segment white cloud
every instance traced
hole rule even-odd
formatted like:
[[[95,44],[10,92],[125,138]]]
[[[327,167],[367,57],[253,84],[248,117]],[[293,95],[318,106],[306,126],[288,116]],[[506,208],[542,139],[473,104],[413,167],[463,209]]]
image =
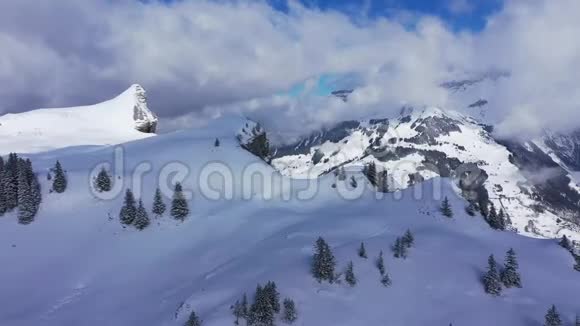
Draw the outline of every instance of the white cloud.
[[[319,127],[343,119],[396,112],[403,103],[439,105],[456,109],[473,99],[456,99],[436,85],[462,72],[479,72],[494,68],[511,72],[511,77],[478,89],[476,95],[490,100],[490,114],[499,124],[499,129],[503,134],[532,133],[541,127],[562,128],[578,128],[578,123],[569,117],[577,113],[580,94],[574,73],[580,69],[580,41],[577,37],[580,3],[576,0],[515,0],[506,3],[502,11],[491,17],[484,30],[478,33],[454,32],[434,17],[413,15],[413,29],[400,19],[365,19],[357,16],[356,22],[341,13],[305,8],[292,1],[287,15],[259,2],[178,1],[170,5],[126,0],[113,2],[94,0],[83,1],[63,0],[47,5],[30,0],[5,0],[0,3],[0,84],[0,110],[21,110],[44,106],[84,104],[109,98],[134,82],[142,83],[149,92],[152,108],[160,114],[167,129],[199,124],[199,119],[207,119],[228,112],[251,114],[289,135]],[[347,105],[335,99],[313,97],[289,98],[276,95],[296,84],[323,74],[349,74],[361,75],[364,83],[352,96]],[[466,10],[461,1],[455,1],[456,9]],[[32,20],[35,24],[21,24]]]

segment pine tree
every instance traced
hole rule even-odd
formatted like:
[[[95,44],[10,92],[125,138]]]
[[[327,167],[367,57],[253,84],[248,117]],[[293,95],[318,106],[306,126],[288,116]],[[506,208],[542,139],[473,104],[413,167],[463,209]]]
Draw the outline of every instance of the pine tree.
[[[138,206],[136,210],[134,222],[133,223],[138,230],[142,230],[149,226],[150,222],[146,209],[145,209],[141,200],[139,200],[139,202]]]
[[[319,237],[316,242],[315,247],[315,252],[313,256],[312,267],[312,273],[315,279],[321,282],[325,280],[333,284],[335,277],[335,267],[336,265],[335,258],[330,248],[323,238]]]
[[[545,317],[545,321],[544,326],[561,326],[562,322],[559,314],[557,310],[556,309],[555,305],[552,305],[549,309]]]
[[[231,305],[231,309],[234,316],[236,318],[234,322],[235,325],[239,325],[239,320],[241,317],[241,306],[239,301],[238,299],[232,307]]]
[[[270,281],[263,287],[264,294],[268,300],[270,305],[275,313],[279,313],[280,311],[280,295],[277,289],[275,282],[271,281]]]
[[[440,210],[443,215],[450,218],[453,217],[453,212],[449,202],[448,197],[445,197],[441,204]]]
[[[154,198],[152,211],[155,216],[157,217],[161,217],[164,213],[166,209],[166,205],[163,201],[163,198],[161,192],[159,188],[157,188],[155,192]]]
[[[7,210],[5,193],[4,192],[4,186],[5,166],[4,160],[0,155],[0,216],[1,216],[5,214]]]
[[[32,201],[34,216],[38,212],[40,205],[42,201],[41,189],[40,184],[36,175],[33,175],[33,177],[30,186],[31,195],[30,196]]]
[[[395,258],[401,258],[405,259],[407,256],[407,247],[404,243],[401,237],[398,237],[395,242],[392,248],[393,252]]]
[[[500,210],[497,216],[497,225],[499,230],[505,230],[506,228],[506,223],[505,214],[502,208]]]
[[[502,290],[500,280],[497,269],[497,264],[495,260],[493,255],[490,255],[488,259],[488,270],[484,276],[483,280],[485,292],[492,295],[492,296],[496,296],[500,295]]]
[[[565,234],[564,234],[559,243],[559,245],[568,251],[572,252],[572,247],[571,243]]]
[[[504,268],[501,273],[501,280],[504,285],[508,288],[513,287],[522,288],[520,276],[518,270],[519,265],[517,261],[516,254],[513,248],[510,248],[506,254],[505,260],[505,264]]]
[[[297,319],[297,313],[294,301],[288,298],[285,298],[283,302],[284,310],[282,319],[286,322],[291,324],[292,323]]]
[[[345,273],[345,281],[351,286],[355,286],[357,282],[356,276],[355,276],[353,268],[353,264],[352,261],[348,263]]]
[[[10,153],[6,162],[2,181],[3,185],[4,195],[6,203],[6,210],[10,211],[18,206],[18,156],[14,153]]]
[[[30,185],[29,178],[29,168],[27,164],[24,160],[19,160],[18,165],[18,193],[17,191],[18,199],[18,222],[21,224],[29,224],[33,221],[36,211],[35,206],[33,202]]]
[[[214,147],[218,147],[220,146],[220,142],[218,138],[216,138],[214,142]]]
[[[54,170],[55,175],[54,176],[52,190],[58,193],[62,193],[66,190],[67,186],[67,179],[64,171],[59,161],[57,160]]]
[[[254,302],[250,308],[248,320],[248,325],[259,326],[274,326],[274,312],[272,307],[265,293],[263,288],[258,284],[255,295]]]
[[[248,318],[249,310],[247,296],[245,292],[244,294],[241,303],[241,317],[246,319]]]
[[[366,249],[364,245],[364,242],[361,242],[361,244],[359,248],[358,253],[359,257],[364,258],[368,258],[367,256]]]
[[[180,183],[176,183],[173,196],[171,208],[171,216],[176,219],[183,221],[188,214],[189,214],[189,210],[187,201],[183,193],[182,187]]]
[[[466,208],[465,210],[468,215],[471,216],[475,216],[475,207],[473,203],[474,202],[469,202],[469,204]]]
[[[187,321],[184,325],[185,326],[201,326],[202,324],[202,322],[198,317],[195,312],[196,311],[192,311]]]
[[[379,254],[379,257],[377,258],[376,265],[381,275],[384,275],[385,273],[385,268],[383,256],[383,251],[381,250]]]
[[[381,279],[381,284],[386,287],[387,287],[391,286],[392,282],[390,277],[388,273],[384,273],[384,274]]]
[[[408,229],[405,233],[402,239],[402,243],[405,247],[410,248],[414,245],[414,237],[411,231]]]
[[[576,315],[575,324],[575,326],[580,326],[580,315]]]
[[[500,215],[498,215],[494,205],[491,203],[487,219],[488,224],[494,229],[499,230],[505,230],[505,217],[503,211],[504,210],[500,210]]]
[[[339,167],[338,170],[338,176],[337,174],[338,180],[342,181],[346,180],[346,173],[344,169],[344,167]]]
[[[374,186],[378,185],[377,184],[377,173],[376,166],[374,162],[373,162],[366,164],[363,171],[370,183]]]
[[[95,189],[100,192],[107,192],[111,190],[112,188],[111,178],[108,173],[104,167],[102,167],[97,176],[95,182]]]
[[[121,209],[119,217],[122,224],[129,225],[133,223],[136,217],[136,213],[137,209],[135,205],[135,199],[131,190],[127,188],[124,200],[124,204]]]

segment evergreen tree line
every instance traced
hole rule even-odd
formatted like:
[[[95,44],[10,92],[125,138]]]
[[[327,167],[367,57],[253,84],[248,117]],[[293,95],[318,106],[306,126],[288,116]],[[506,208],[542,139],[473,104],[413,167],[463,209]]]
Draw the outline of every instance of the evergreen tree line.
[[[312,261],[311,272],[314,278],[319,282],[326,281],[330,283],[338,282],[342,274],[336,274],[336,260],[330,247],[322,237],[318,237],[314,247],[314,253]],[[392,249],[396,258],[405,258],[407,254],[407,250],[415,244],[414,235],[408,229],[402,237],[398,237]],[[392,284],[392,280],[385,267],[383,251],[381,251],[375,261],[375,265],[380,273],[380,282],[383,286],[388,287]],[[347,284],[354,287],[358,281],[355,274],[353,261],[349,261],[344,272],[344,279]],[[367,251],[364,242],[361,242],[360,246],[357,251],[358,256],[364,259],[368,259]]]
[[[19,224],[30,224],[34,219],[39,209],[42,198],[40,185],[38,178],[33,169],[30,159],[25,159],[21,158],[15,153],[10,153],[5,161],[0,156],[0,216],[17,208],[19,213],[17,215]]]
[[[502,231],[507,229],[510,224],[511,226],[511,221],[509,217],[501,207],[498,213],[493,203],[489,202],[481,203],[477,206],[474,202],[470,201],[468,205],[465,209],[467,214],[471,216],[475,216],[476,212],[479,211],[491,228]]]
[[[393,254],[395,258],[401,258],[406,259],[408,254],[408,249],[410,249],[414,244],[414,237],[411,231],[407,230],[403,236],[399,237],[397,237],[392,247]]]
[[[298,317],[294,301],[289,298],[285,298],[281,307],[280,300],[280,295],[275,282],[269,281],[264,286],[258,284],[255,293],[253,303],[249,304],[246,294],[243,295],[242,300],[238,300],[230,307],[235,318],[234,325],[239,325],[241,320],[245,320],[247,326],[271,326],[275,325],[276,315],[281,313],[282,320],[288,323],[293,323]]]
[[[123,206],[121,208],[119,215],[120,222],[124,225],[134,225],[138,230],[142,230],[150,225],[150,220],[149,215],[143,204],[142,199],[136,200],[131,189],[127,189],[125,194]],[[171,204],[170,214],[175,220],[183,221],[188,214],[189,216],[189,209],[187,201],[183,193],[182,185],[178,182],[175,186]],[[166,212],[166,205],[163,200],[161,192],[159,188],[157,188],[153,200],[152,212],[156,217],[160,217]]]
[[[508,288],[514,287],[519,288],[523,287],[519,271],[519,266],[516,255],[515,250],[511,247],[507,252],[505,258],[504,268],[500,271],[493,255],[490,255],[488,259],[488,268],[482,279],[485,292],[493,296],[499,296],[502,291],[502,285]]]

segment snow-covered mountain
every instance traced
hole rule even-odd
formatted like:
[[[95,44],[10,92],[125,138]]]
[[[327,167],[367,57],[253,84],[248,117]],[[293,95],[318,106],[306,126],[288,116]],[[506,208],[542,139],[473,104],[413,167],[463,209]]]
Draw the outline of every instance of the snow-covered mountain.
[[[460,113],[430,107],[421,109],[404,108],[398,117],[360,121],[346,121],[326,130],[315,133],[295,143],[277,148],[272,164],[286,176],[301,178],[316,178],[339,168],[360,169],[363,165],[374,162],[380,170],[387,172],[389,192],[405,189],[421,181],[439,177],[453,177],[465,198],[475,202],[488,198],[498,210],[503,209],[515,231],[531,236],[550,237],[560,237],[565,234],[580,240],[579,215],[580,195],[576,181],[570,172],[563,167],[534,142],[523,143],[494,139],[492,128]]]
[[[233,325],[235,320],[229,307],[246,292],[251,301],[257,284],[275,280],[282,298],[289,297],[295,300],[299,318],[293,325],[449,325],[541,325],[546,310],[554,303],[565,322],[571,322],[578,311],[577,301],[580,285],[572,256],[553,240],[533,239],[513,233],[491,230],[482,218],[467,216],[463,210],[466,203],[453,183],[426,171],[418,171],[429,180],[398,193],[377,194],[362,174],[351,170],[343,181],[329,172],[313,183],[306,179],[290,179],[277,173],[272,167],[240,146],[238,141],[256,138],[239,136],[237,130],[246,129],[244,120],[216,121],[204,128],[146,138],[122,145],[124,156],[119,166],[115,161],[115,146],[79,147],[28,155],[40,177],[43,199],[39,213],[30,225],[19,225],[14,212],[0,218],[0,281],[0,325],[21,326],[104,326],[182,326],[192,310],[209,326]],[[164,186],[167,169],[175,166],[184,173],[183,188],[192,193],[189,216],[181,223],[164,214],[143,231],[121,225],[118,216],[127,187],[150,209],[156,185]],[[465,120],[447,118],[438,109],[409,113],[427,125],[440,121],[442,134],[434,139],[411,130],[406,122],[394,121],[403,136],[416,140],[418,148],[434,141],[443,153],[456,145],[444,143],[460,132],[442,127],[456,124],[463,134],[463,147],[479,130]],[[488,255],[494,254],[500,263],[507,249],[514,248],[518,256],[523,288],[505,289],[500,297],[485,295],[480,278],[486,269]],[[352,261],[358,285],[317,283],[310,274],[312,247],[318,236],[326,238],[336,257],[338,274]],[[90,171],[104,161],[111,164],[118,195],[110,199],[97,198],[91,190]],[[51,192],[46,172],[58,158],[67,172],[68,188],[63,194]],[[495,162],[507,157],[507,151],[481,134],[482,141],[465,151],[481,146],[479,155]],[[409,228],[416,237],[407,259],[395,259],[389,248]],[[384,288],[374,261],[382,249],[392,285]],[[440,215],[439,204],[447,196],[456,215],[452,219]],[[208,184],[203,181],[207,171],[221,171],[228,179],[218,178]],[[377,135],[387,122],[374,121],[365,127]],[[264,183],[248,182],[255,173],[273,178]],[[369,259],[357,257],[357,249],[364,240]],[[411,162],[419,162],[426,152],[407,154]],[[213,198],[220,187],[231,187],[232,191]],[[368,142],[362,132],[348,142]],[[133,173],[145,162],[150,168],[147,173]],[[345,197],[348,192],[359,193],[354,201]],[[508,163],[498,166],[516,172]],[[503,177],[498,170],[489,179]],[[350,181],[352,176],[358,184],[354,189]],[[353,150],[344,155],[360,155]],[[277,317],[276,325],[285,324]]]
[[[139,85],[133,85],[124,92],[112,100],[89,106],[66,108],[41,109],[15,114],[7,114],[0,117],[0,154],[6,154],[11,152],[30,153],[65,147],[83,145],[96,145],[117,144],[148,137],[155,133],[158,119],[154,113],[148,109],[145,90]]]

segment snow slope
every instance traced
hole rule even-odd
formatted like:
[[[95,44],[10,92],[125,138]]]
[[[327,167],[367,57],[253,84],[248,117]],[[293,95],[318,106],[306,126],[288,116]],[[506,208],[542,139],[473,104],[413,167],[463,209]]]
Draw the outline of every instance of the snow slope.
[[[27,153],[38,152],[71,146],[116,144],[152,136],[157,123],[157,117],[147,107],[145,90],[139,85],[133,85],[124,92],[112,100],[90,106],[67,108],[40,109],[16,114],[7,114],[0,117],[0,155],[12,152]]]
[[[125,170],[115,179],[127,188],[135,179],[131,177],[137,165],[146,162],[152,170],[144,175],[142,187],[131,186],[150,208],[156,181],[162,169],[170,164],[182,164],[190,170],[183,187],[194,192],[190,204],[192,213],[183,223],[175,222],[166,215],[141,232],[122,228],[117,218],[123,195],[110,200],[98,200],[89,191],[89,170],[104,161],[113,162],[114,147],[77,147],[31,155],[34,167],[43,174],[59,158],[68,174],[70,188],[63,194],[48,193],[47,179],[42,176],[44,200],[36,220],[28,226],[18,225],[14,214],[0,218],[0,281],[0,325],[19,326],[128,326],[182,326],[192,308],[200,315],[206,326],[233,325],[229,306],[245,292],[251,296],[258,282],[276,281],[282,297],[289,296],[296,300],[299,318],[295,325],[399,325],[403,326],[442,325],[541,325],[546,309],[554,303],[569,324],[579,310],[580,274],[572,269],[572,257],[552,240],[531,239],[514,233],[493,231],[478,217],[468,217],[463,212],[465,201],[456,195],[457,189],[445,179],[437,178],[381,198],[367,187],[359,198],[350,201],[337,193],[345,187],[330,173],[316,180],[291,180],[281,176],[268,165],[239,147],[232,126],[241,121],[220,121],[204,129],[178,132],[123,144]],[[308,273],[312,246],[318,236],[324,236],[333,248],[341,269],[352,259],[359,284],[355,287],[316,283]],[[484,294],[480,281],[489,254],[494,253],[500,262],[510,246],[518,253],[524,288],[506,291],[497,299]],[[233,198],[213,200],[204,196],[199,181],[209,162],[224,164],[232,172]],[[409,227],[415,233],[416,243],[407,260],[395,260],[389,252],[390,244]],[[386,266],[393,280],[392,288],[383,288],[372,260],[384,249]],[[250,170],[273,176],[274,182],[250,187],[244,177]],[[449,196],[456,213],[455,219],[446,219],[436,212],[442,196]],[[360,260],[355,252],[362,240],[366,242],[369,260]],[[366,184],[362,176],[354,171],[359,186],[351,191],[361,190]],[[309,184],[317,186],[315,191],[304,193]],[[211,179],[213,189],[221,184],[219,179]],[[217,136],[221,142],[220,148],[212,146]]]

